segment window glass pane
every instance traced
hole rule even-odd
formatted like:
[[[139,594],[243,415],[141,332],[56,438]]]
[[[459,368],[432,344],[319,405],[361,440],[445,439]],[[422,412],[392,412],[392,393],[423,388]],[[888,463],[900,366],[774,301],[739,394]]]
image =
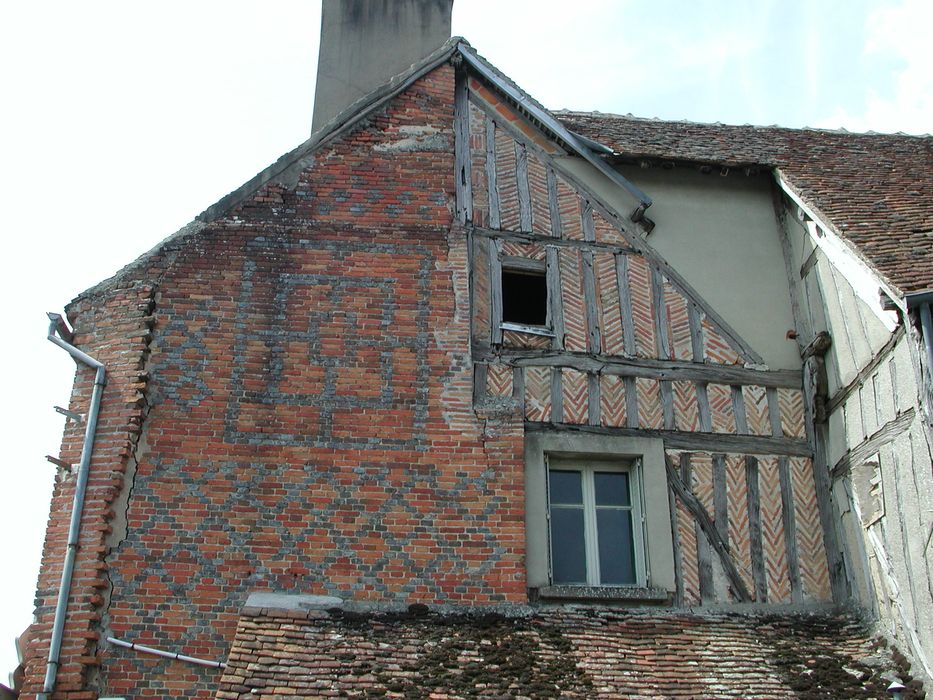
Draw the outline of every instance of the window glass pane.
[[[596,472],[594,476],[595,496],[596,505],[630,506],[629,476],[628,472]]]
[[[631,516],[631,511],[612,508],[597,509],[597,532],[600,563],[601,584],[636,584],[636,575]]]
[[[582,508],[552,507],[551,512],[551,539],[553,584],[570,583],[586,583],[586,568],[584,538],[584,512]]]
[[[581,472],[575,471],[561,471],[553,470],[549,472],[549,493],[550,503],[569,504],[582,504]]]

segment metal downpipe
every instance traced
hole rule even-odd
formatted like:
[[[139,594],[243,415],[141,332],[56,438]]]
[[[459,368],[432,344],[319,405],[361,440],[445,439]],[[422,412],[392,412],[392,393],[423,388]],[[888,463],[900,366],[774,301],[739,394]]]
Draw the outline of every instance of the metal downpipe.
[[[48,332],[48,340],[67,351],[74,359],[96,370],[94,386],[86,422],[85,432],[74,495],[67,546],[53,625],[46,673],[42,693],[37,695],[37,700],[47,700],[54,689],[60,661],[60,653],[74,565],[79,544],[80,526],[89,474],[89,469],[93,448],[102,394],[106,381],[105,365],[73,346],[59,335],[71,336],[61,315],[49,313],[50,324]]]

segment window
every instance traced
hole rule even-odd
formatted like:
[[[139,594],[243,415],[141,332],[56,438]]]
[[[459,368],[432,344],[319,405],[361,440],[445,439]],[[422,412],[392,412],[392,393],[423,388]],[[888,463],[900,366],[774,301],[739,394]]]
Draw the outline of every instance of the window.
[[[619,585],[645,585],[642,511],[638,459],[623,463],[591,460],[554,459],[548,459],[548,506],[551,582],[556,585],[572,584],[596,586]]]
[[[547,312],[547,286],[545,274],[541,271],[510,269],[504,267],[502,271],[502,285],[503,323],[530,326],[546,327],[548,323]]]
[[[619,599],[664,602],[675,588],[672,532],[663,440],[652,438],[529,431],[525,436],[526,558],[528,588],[532,596],[571,599]]]

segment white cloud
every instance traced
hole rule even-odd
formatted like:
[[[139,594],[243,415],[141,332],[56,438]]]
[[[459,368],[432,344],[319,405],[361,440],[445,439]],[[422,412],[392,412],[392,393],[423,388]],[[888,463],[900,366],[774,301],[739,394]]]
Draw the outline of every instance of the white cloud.
[[[866,23],[867,37],[863,54],[868,61],[882,61],[897,66],[892,72],[890,95],[884,94],[876,88],[868,88],[865,93],[864,108],[860,111],[849,108],[840,108],[827,118],[821,120],[817,125],[832,128],[842,127],[855,131],[903,132],[916,134],[933,133],[933,53],[929,38],[929,30],[933,23],[933,4],[926,0],[905,0],[901,5],[882,7],[870,14]]]

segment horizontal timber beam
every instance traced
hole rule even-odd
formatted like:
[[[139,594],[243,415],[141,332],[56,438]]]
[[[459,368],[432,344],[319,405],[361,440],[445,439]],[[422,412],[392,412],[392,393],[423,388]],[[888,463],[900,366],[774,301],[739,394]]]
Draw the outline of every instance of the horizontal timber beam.
[[[889,355],[900,340],[905,334],[905,327],[902,323],[891,335],[884,345],[865,367],[860,370],[855,378],[847,385],[836,392],[827,403],[826,410],[827,416],[841,406],[852,393],[858,389]]]
[[[915,415],[914,407],[910,407],[896,418],[886,423],[874,433],[858,445],[846,452],[839,460],[831,470],[831,476],[834,480],[847,474],[852,467],[861,463],[880,449],[884,445],[894,440],[902,433],[910,427]]]
[[[477,346],[474,351],[474,360],[490,362],[500,361],[514,367],[535,366],[563,367],[585,372],[657,379],[667,381],[690,381],[709,382],[733,385],[750,385],[766,387],[802,389],[802,372],[793,370],[760,370],[732,365],[718,365],[671,360],[641,359],[583,353],[573,353],[549,350],[493,350],[487,347]]]
[[[801,439],[766,437],[762,436],[691,432],[671,430],[593,426],[576,424],[550,423],[525,421],[524,426],[527,432],[578,432],[625,437],[638,437],[662,439],[667,449],[688,450],[719,453],[812,457],[812,453],[806,441]]]
[[[525,244],[552,245],[554,246],[584,250],[602,251],[613,253],[636,254],[635,248],[607,244],[591,241],[564,239],[527,232],[510,231],[477,227],[473,227],[474,234],[482,237],[500,239]]]

